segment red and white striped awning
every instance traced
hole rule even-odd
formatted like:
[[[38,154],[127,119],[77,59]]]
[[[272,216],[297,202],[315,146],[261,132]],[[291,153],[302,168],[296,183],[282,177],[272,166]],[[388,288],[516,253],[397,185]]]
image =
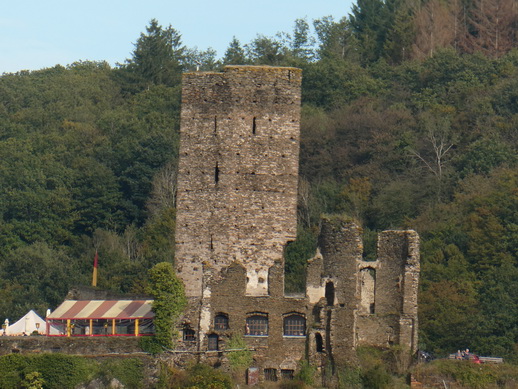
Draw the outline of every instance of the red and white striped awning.
[[[153,318],[154,314],[151,307],[153,300],[66,300],[46,318],[52,320],[79,319],[132,319]]]

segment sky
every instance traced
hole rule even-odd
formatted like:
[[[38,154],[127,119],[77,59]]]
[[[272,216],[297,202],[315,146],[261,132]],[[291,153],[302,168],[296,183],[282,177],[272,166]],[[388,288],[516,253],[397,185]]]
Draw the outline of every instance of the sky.
[[[164,27],[170,25],[181,34],[183,44],[190,48],[205,50],[210,47],[216,50],[218,58],[222,57],[234,35],[243,44],[249,43],[258,35],[273,36],[278,32],[292,32],[295,20],[299,18],[306,18],[310,23],[315,19],[331,15],[337,20],[349,14],[352,0],[192,0],[88,0],[84,1],[64,0],[20,0],[5,2],[0,13],[0,74],[25,70],[36,70],[54,66],[58,64],[65,66],[78,61],[106,61],[113,66],[130,58],[135,43],[153,17]]]

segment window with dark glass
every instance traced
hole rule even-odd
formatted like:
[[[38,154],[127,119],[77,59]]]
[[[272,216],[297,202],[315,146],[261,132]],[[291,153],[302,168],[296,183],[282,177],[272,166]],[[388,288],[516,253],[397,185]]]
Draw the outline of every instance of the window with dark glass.
[[[186,341],[195,341],[195,331],[192,329],[187,327],[183,329],[183,340]]]
[[[277,381],[277,370],[272,368],[266,368],[268,369],[264,369],[264,376],[266,381]]]
[[[245,334],[253,336],[268,336],[268,318],[266,314],[255,314],[250,316],[246,320],[246,325]]]
[[[284,336],[305,336],[305,329],[306,321],[304,317],[295,313],[284,318]]]
[[[208,337],[208,350],[211,351],[215,351],[219,350],[219,338],[217,334],[210,334]]]
[[[281,378],[284,380],[292,380],[294,377],[294,370],[288,369],[282,369],[281,372]]]
[[[219,314],[215,316],[214,322],[214,326],[215,330],[227,330],[229,327],[229,320],[227,315],[223,314]]]

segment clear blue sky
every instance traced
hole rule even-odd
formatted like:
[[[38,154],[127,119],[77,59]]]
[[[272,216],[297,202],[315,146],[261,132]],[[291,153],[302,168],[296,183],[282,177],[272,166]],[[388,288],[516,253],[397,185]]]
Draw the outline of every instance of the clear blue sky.
[[[243,44],[248,43],[259,34],[273,37],[278,31],[292,32],[295,19],[307,17],[308,22],[331,14],[337,20],[349,14],[352,0],[194,0],[190,1],[168,0],[91,0],[85,1],[63,0],[17,0],[4,3],[0,15],[0,73],[40,69],[58,64],[65,65],[81,60],[105,60],[112,64],[121,63],[129,57],[136,41],[152,18],[156,18],[162,26],[171,25],[182,34],[182,42],[189,47],[204,50],[212,46],[220,58],[234,35]]]

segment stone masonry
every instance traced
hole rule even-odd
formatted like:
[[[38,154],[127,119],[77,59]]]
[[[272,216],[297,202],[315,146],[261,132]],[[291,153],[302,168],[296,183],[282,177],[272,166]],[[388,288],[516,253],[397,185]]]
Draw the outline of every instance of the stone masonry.
[[[253,367],[259,370],[259,379],[272,381],[293,376],[301,360],[305,358],[318,367],[355,362],[355,349],[362,344],[384,348],[399,344],[410,355],[417,348],[417,291],[419,272],[419,239],[415,231],[385,231],[379,235],[377,261],[364,261],[360,227],[343,217],[323,217],[318,252],[308,264],[306,292],[299,295],[285,295],[283,249],[296,238],[301,69],[263,66],[227,66],[222,73],[186,73],[183,78],[176,230],[176,270],[185,285],[189,305],[181,321],[177,355],[190,356],[216,365],[227,364],[225,348],[231,335],[241,336],[254,353]]]

